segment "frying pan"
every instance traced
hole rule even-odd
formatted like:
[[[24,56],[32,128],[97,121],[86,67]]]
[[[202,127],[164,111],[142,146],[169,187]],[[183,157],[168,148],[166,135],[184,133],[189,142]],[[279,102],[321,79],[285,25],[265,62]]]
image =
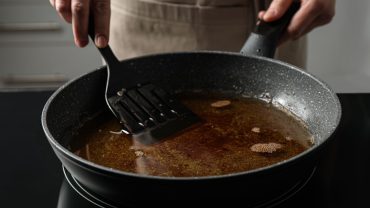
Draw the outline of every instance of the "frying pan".
[[[68,145],[77,129],[85,122],[102,110],[107,108],[104,99],[105,84],[107,75],[105,66],[81,76],[67,83],[61,87],[49,98],[42,112],[42,125],[48,140],[57,156],[69,173],[86,189],[105,200],[121,206],[142,206],[150,200],[151,205],[171,205],[175,200],[183,203],[195,200],[201,200],[214,203],[225,202],[230,204],[241,200],[245,207],[252,207],[272,198],[285,193],[301,181],[303,177],[312,171],[319,159],[320,154],[335,131],[339,123],[341,115],[341,109],[339,101],[335,93],[324,83],[309,73],[289,64],[271,58],[274,52],[278,38],[288,22],[282,18],[282,22],[271,24],[261,23],[247,41],[240,53],[211,51],[191,52],[182,52],[150,55],[124,60],[120,62],[121,69],[138,73],[145,79],[150,80],[171,92],[199,90],[218,92],[222,91],[231,92],[237,95],[266,98],[272,102],[282,106],[305,122],[310,132],[314,135],[315,145],[302,153],[285,161],[272,165],[254,170],[218,176],[190,177],[166,177],[138,175],[101,166],[88,161],[72,153]],[[131,77],[122,77],[123,81]]]

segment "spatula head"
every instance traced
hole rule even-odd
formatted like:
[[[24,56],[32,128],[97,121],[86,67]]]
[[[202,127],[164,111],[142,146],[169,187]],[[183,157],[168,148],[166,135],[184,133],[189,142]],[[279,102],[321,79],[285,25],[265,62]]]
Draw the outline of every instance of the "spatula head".
[[[193,126],[201,121],[199,117],[170,94],[164,90],[149,83],[150,84],[138,85],[134,88],[126,89],[122,89],[115,95],[108,98],[109,105],[113,111],[128,132],[134,136],[134,138],[139,139],[144,143],[151,143],[156,142],[174,135],[184,130]]]

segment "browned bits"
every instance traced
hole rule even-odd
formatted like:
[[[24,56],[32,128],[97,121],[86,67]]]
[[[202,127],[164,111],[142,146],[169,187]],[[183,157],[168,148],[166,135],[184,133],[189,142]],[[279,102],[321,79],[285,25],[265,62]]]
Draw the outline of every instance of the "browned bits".
[[[123,131],[109,131],[109,133],[119,135],[123,133]]]
[[[260,133],[260,128],[259,127],[255,127],[251,129],[251,131],[256,133]]]
[[[144,156],[144,152],[139,150],[137,150],[136,152],[135,150],[135,154],[137,157],[141,157]]]
[[[71,147],[74,152],[80,151],[79,155],[85,159],[89,158],[92,162],[122,171],[138,174],[172,177],[191,177],[221,175],[252,170],[281,162],[302,152],[311,146],[309,142],[311,135],[300,121],[271,105],[253,98],[240,98],[222,97],[218,95],[184,94],[181,101],[204,120],[199,127],[187,130],[184,134],[180,134],[152,145],[142,144],[140,139],[136,139],[132,136],[120,131],[122,125],[107,111],[87,123],[72,140]],[[251,146],[260,143],[273,143],[282,144],[282,148],[270,154],[265,150],[261,153],[251,151]],[[232,104],[224,108],[213,108],[210,104],[222,100],[230,100]],[[286,140],[286,135],[294,139],[290,142]],[[252,132],[259,130],[253,128],[260,128],[260,133]],[[92,131],[102,129],[102,132]],[[85,148],[89,149],[88,153]]]
[[[232,103],[231,102],[230,100],[221,100],[211,103],[211,107],[218,108],[223,108],[228,106]]]
[[[275,152],[283,147],[281,144],[277,143],[257,143],[259,144],[255,144],[250,147],[251,151],[259,153],[271,153]]]

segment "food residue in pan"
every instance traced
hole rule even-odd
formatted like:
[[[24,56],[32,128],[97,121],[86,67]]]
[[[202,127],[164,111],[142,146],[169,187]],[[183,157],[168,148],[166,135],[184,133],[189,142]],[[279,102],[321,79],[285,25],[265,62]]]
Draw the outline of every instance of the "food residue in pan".
[[[304,151],[311,146],[312,136],[302,122],[272,104],[253,98],[235,98],[219,94],[193,94],[178,95],[183,103],[204,120],[201,125],[176,136],[151,145],[144,145],[127,135],[122,133],[120,124],[107,112],[86,123],[72,141],[71,147],[75,154],[100,165],[124,171],[147,175],[178,177],[220,175],[251,170],[274,164],[290,158]]]
[[[211,107],[218,108],[223,108],[228,106],[232,103],[231,102],[230,100],[219,100],[217,101],[216,101],[212,103],[211,102]]]
[[[251,131],[256,133],[260,133],[260,128],[258,127],[253,127],[251,130]]]
[[[278,143],[271,142],[269,143],[259,143],[255,144],[250,147],[251,151],[259,153],[273,153],[283,148],[283,145]]]

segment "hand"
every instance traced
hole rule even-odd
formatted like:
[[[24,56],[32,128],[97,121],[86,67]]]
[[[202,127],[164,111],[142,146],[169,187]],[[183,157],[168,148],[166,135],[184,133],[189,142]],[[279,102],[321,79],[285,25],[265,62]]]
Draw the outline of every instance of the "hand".
[[[95,36],[94,41],[97,46],[101,48],[105,47],[108,43],[109,37],[110,9],[110,0],[49,0],[51,4],[57,11],[62,18],[67,22],[72,24],[73,33],[75,44],[80,47],[85,47],[88,43],[88,19],[91,11],[93,12],[95,25]]]
[[[295,40],[319,26],[325,25],[331,21],[334,16],[335,12],[335,0],[301,0],[301,7],[294,16],[291,21],[285,33],[281,39],[280,43],[284,42],[289,39]],[[258,16],[265,21],[268,22],[274,21],[282,17],[289,7],[294,0],[273,0],[270,5],[267,11],[261,11]]]

